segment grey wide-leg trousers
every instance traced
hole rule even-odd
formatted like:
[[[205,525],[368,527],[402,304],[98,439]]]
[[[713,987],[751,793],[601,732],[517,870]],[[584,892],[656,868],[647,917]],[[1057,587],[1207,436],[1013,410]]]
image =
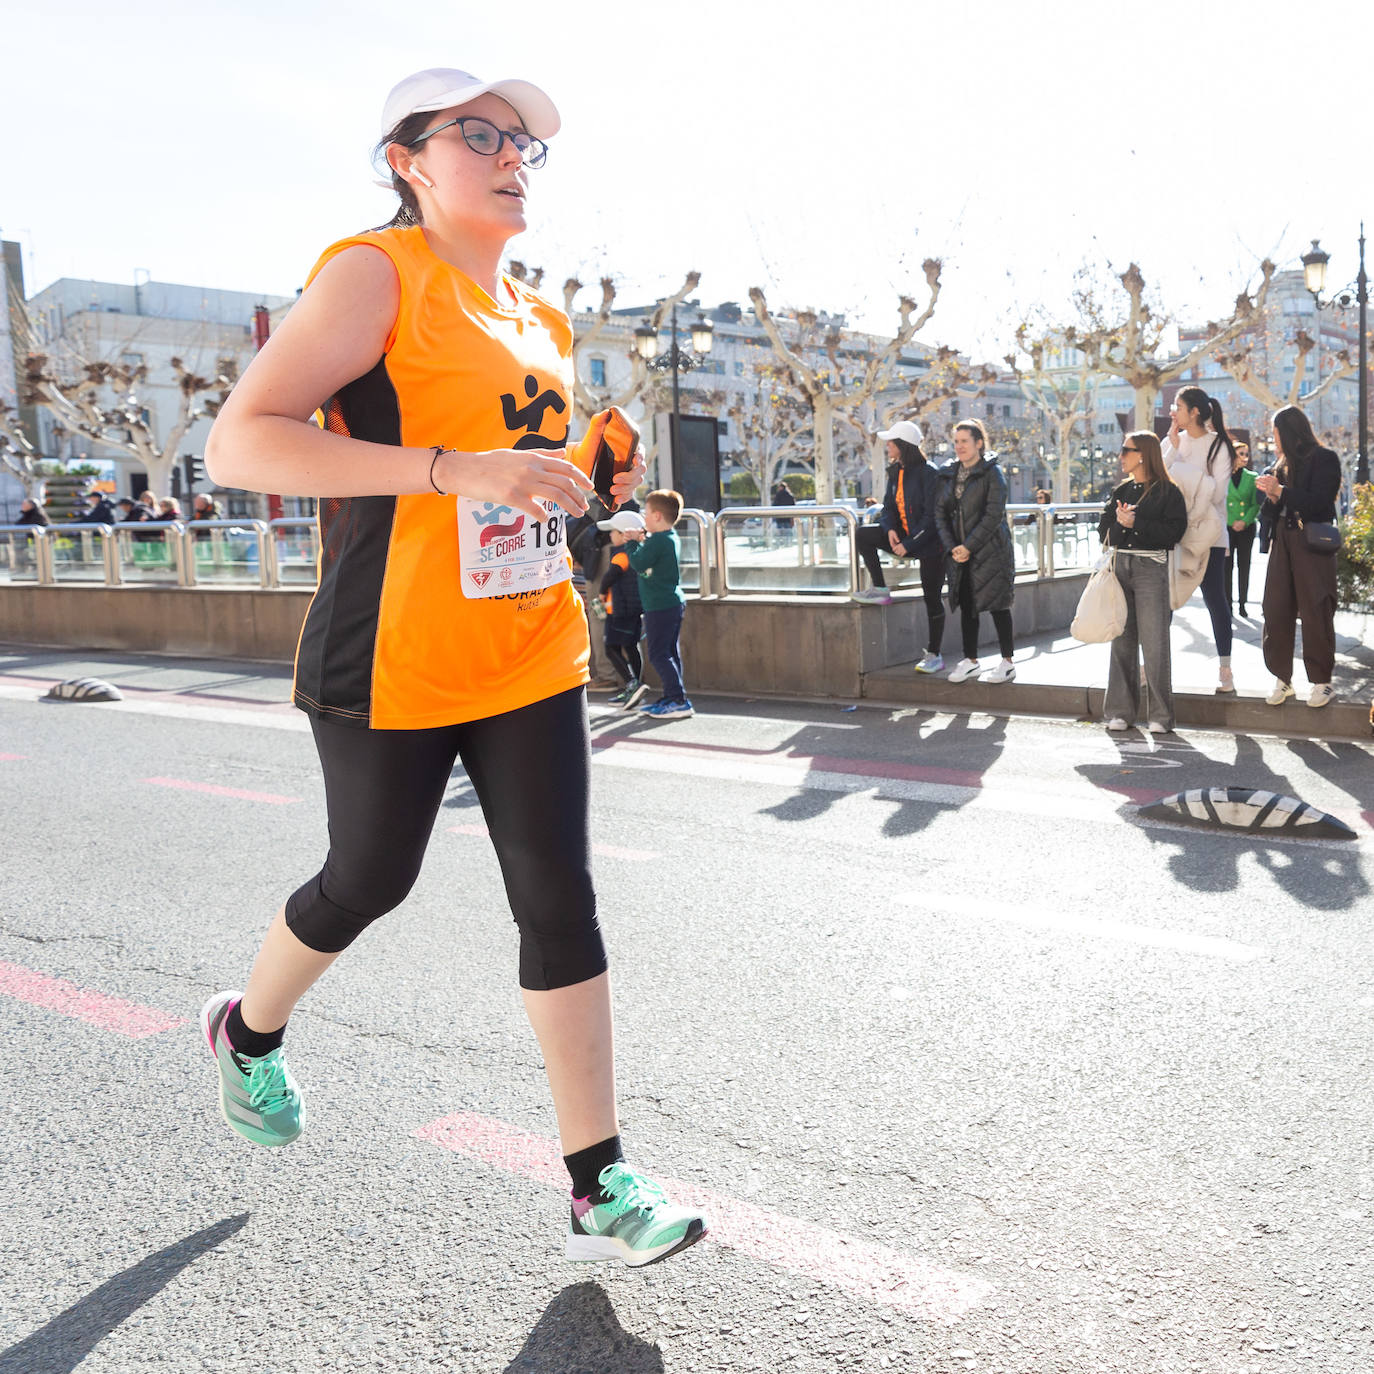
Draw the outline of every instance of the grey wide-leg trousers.
[[[1104,706],[1105,718],[1120,718],[1132,724],[1141,713],[1139,659],[1143,653],[1147,696],[1145,717],[1172,730],[1174,722],[1170,648],[1171,609],[1167,563],[1118,551],[1114,568],[1127,602],[1127,618],[1124,632],[1112,642],[1109,676]]]

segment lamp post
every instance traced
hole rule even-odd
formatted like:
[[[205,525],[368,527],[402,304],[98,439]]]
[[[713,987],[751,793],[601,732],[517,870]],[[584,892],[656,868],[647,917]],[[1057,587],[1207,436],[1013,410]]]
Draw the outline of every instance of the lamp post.
[[[1088,468],[1088,484],[1087,495],[1089,500],[1095,499],[1096,489],[1096,467],[1103,457],[1103,448],[1099,445],[1094,446],[1084,445],[1080,448],[1079,455],[1080,461]]]
[[[635,345],[639,356],[651,371],[670,371],[672,375],[672,410],[671,443],[675,478],[681,481],[677,466],[680,460],[680,408],[679,375],[701,365],[705,355],[711,351],[714,324],[704,318],[699,318],[690,327],[692,350],[688,352],[678,348],[676,302],[671,313],[671,340],[669,348],[661,354],[658,353],[658,333],[654,326],[646,323],[635,330]]]
[[[1369,484],[1368,447],[1368,377],[1367,332],[1368,282],[1365,266],[1365,234],[1361,221],[1359,239],[1359,268],[1354,287],[1354,299],[1359,309],[1358,338],[1358,444],[1355,482],[1360,485]],[[1351,288],[1347,286],[1325,303],[1320,298],[1325,287],[1327,266],[1330,256],[1320,248],[1319,240],[1313,239],[1311,250],[1302,256],[1305,287],[1312,295],[1318,311],[1336,306],[1343,309],[1351,305]]]

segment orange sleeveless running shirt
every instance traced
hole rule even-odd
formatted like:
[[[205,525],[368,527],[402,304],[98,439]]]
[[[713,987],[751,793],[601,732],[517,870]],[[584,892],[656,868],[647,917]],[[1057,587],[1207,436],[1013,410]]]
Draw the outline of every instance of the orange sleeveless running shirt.
[[[319,586],[307,613],[297,649],[294,700],[311,715],[364,729],[418,729],[459,723],[515,710],[588,681],[589,646],[584,608],[571,582],[562,511],[552,507],[542,523],[507,507],[436,494],[321,499]],[[383,355],[371,371],[342,388],[321,410],[326,429],[371,442],[472,451],[565,447],[571,414],[572,332],[568,316],[521,283],[505,277],[515,304],[502,306],[465,274],[434,255],[419,227],[373,231],[344,239],[326,249],[309,278],[346,247],[368,244],[387,253],[399,275],[401,303]]]

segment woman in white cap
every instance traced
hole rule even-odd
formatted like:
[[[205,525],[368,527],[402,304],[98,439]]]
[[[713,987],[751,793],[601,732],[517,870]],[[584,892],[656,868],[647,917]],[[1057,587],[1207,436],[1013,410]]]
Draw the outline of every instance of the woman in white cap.
[[[330,845],[323,867],[276,912],[244,992],[221,992],[206,1003],[201,1022],[220,1072],[222,1110],[231,1128],[256,1144],[288,1145],[303,1129],[302,1096],[281,1055],[286,1021],[301,997],[362,930],[401,902],[414,882],[455,761],[461,762],[481,803],[519,932],[519,983],[546,1067],[573,1189],[567,1256],[645,1265],[691,1245],[705,1232],[701,1214],[669,1204],[660,1187],[624,1162],[617,1123],[610,991],[588,860],[587,626],[569,571],[564,521],[588,509],[590,455],[566,455],[573,336],[566,314],[500,269],[508,240],[523,230],[530,169],[541,167],[560,118],[546,94],[525,81],[483,82],[461,71],[438,68],[407,77],[387,98],[380,145],[402,207],[387,227],[342,239],[324,252],[298,302],[228,398],[206,446],[207,467],[219,485],[320,497],[321,577],[298,644],[294,701],[309,714],[324,774]],[[628,497],[645,473],[641,454],[612,487],[616,499]],[[359,1084],[358,1116],[381,1115],[386,1095]]]
[[[934,673],[943,670],[942,645],[945,615],[940,593],[945,577],[944,554],[935,523],[935,509],[939,486],[938,469],[928,461],[920,447],[924,436],[918,424],[903,419],[875,436],[885,444],[888,461],[886,489],[878,524],[860,524],[857,533],[859,555],[863,558],[873,584],[870,589],[856,593],[857,600],[891,603],[878,553],[883,549],[895,557],[919,560],[922,590],[928,617],[928,646],[922,658],[915,666],[918,673]]]

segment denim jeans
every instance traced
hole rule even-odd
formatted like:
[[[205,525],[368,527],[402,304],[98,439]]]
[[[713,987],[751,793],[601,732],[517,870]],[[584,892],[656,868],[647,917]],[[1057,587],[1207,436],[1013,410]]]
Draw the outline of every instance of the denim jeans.
[[[647,642],[648,658],[661,680],[663,692],[660,700],[666,702],[686,702],[686,696],[683,682],[679,638],[685,607],[680,604],[673,608],[644,612],[643,618]]]

